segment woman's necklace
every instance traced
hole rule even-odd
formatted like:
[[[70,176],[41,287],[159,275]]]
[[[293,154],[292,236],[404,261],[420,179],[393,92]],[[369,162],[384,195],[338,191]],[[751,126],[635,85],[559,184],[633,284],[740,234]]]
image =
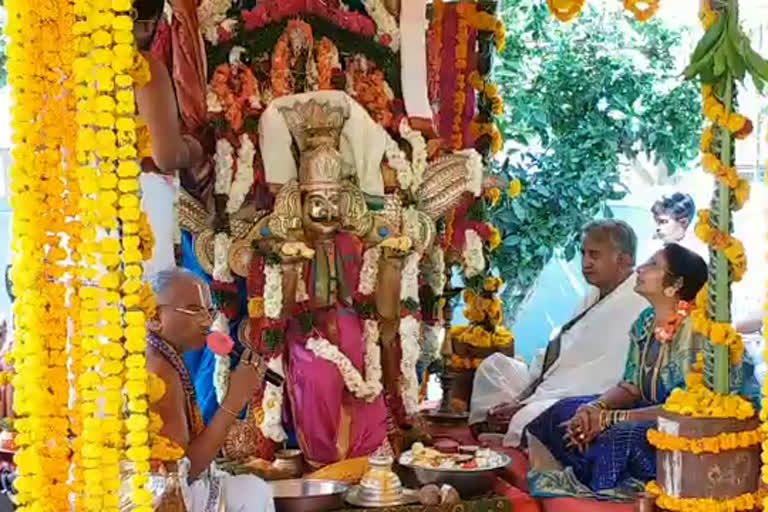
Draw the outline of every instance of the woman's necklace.
[[[662,324],[656,323],[654,330],[655,337],[659,342],[666,343],[672,342],[683,323],[688,316],[693,308],[693,306],[690,302],[680,301],[675,310]]]

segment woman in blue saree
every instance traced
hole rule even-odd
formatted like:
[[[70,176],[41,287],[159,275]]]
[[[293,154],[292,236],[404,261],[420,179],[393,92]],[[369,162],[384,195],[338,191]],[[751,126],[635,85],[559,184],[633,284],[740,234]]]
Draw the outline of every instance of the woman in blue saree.
[[[653,428],[661,406],[674,389],[685,385],[685,378],[704,346],[704,338],[693,332],[689,312],[691,303],[707,280],[707,266],[701,257],[677,244],[668,244],[637,270],[636,292],[645,297],[651,305],[635,322],[630,331],[631,343],[623,380],[618,385],[599,396],[568,398],[557,403],[528,426],[528,445],[532,463],[529,481],[533,494],[540,496],[566,495],[602,499],[628,499],[656,474],[656,456],[646,437],[649,428]]]

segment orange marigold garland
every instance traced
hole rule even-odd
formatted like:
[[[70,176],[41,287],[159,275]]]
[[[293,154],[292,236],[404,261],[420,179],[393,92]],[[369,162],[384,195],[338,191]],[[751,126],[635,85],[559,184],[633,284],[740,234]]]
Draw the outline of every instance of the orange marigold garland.
[[[459,150],[464,148],[464,115],[467,99],[467,75],[469,52],[470,19],[476,8],[475,4],[459,3],[456,8],[458,18],[456,53],[456,73],[455,77],[456,83],[456,89],[454,95],[454,114],[451,145],[454,149]]]

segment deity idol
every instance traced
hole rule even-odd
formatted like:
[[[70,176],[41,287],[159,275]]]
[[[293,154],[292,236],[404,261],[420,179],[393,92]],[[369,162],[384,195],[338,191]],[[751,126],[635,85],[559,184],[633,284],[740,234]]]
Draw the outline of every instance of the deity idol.
[[[267,283],[265,291],[265,310],[274,295],[282,295],[281,316],[284,320],[285,361],[289,409],[301,448],[310,464],[322,465],[387,449],[387,410],[382,396],[380,354],[377,328],[361,316],[357,295],[363,266],[371,262],[364,257],[366,246],[396,232],[399,227],[382,217],[376,218],[368,211],[361,190],[343,178],[339,141],[343,127],[349,116],[349,103],[321,103],[312,99],[279,109],[300,152],[297,183],[294,179],[284,185],[276,199],[275,212],[261,222],[262,241],[281,255],[282,289],[279,293]],[[393,237],[386,245],[410,248],[410,239]],[[382,282],[382,295],[397,295],[397,288]],[[377,268],[363,271],[377,274]]]

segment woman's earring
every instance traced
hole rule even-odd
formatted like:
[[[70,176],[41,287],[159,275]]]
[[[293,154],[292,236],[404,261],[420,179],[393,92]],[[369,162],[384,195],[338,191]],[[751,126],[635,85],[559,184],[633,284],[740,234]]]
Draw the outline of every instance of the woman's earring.
[[[666,287],[663,292],[666,297],[670,298],[674,297],[677,291],[677,289],[673,287]]]

